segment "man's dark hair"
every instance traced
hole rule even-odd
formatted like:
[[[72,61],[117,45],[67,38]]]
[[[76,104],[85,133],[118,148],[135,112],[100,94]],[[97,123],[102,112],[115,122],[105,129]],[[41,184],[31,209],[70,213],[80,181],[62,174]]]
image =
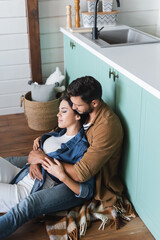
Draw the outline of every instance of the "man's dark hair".
[[[84,77],[78,78],[75,80],[68,86],[67,91],[68,95],[71,96],[75,96],[73,97],[79,96],[81,97],[83,101],[89,104],[94,100],[96,99],[101,100],[102,94],[102,88],[100,83],[94,78],[90,76],[86,76]]]

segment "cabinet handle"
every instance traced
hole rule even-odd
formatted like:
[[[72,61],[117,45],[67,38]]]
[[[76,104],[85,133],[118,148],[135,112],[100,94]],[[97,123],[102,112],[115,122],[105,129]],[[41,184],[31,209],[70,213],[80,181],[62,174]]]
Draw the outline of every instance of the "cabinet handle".
[[[76,47],[75,43],[72,41],[70,41],[70,46],[73,50],[74,47]]]
[[[109,71],[109,77],[110,79],[113,74],[113,80],[115,83],[116,78],[119,78],[119,75],[114,72],[116,71],[112,71],[110,68]]]
[[[110,79],[112,74],[113,75],[116,73],[110,69],[109,70],[109,77]]]
[[[113,79],[115,83],[116,77],[118,80],[119,77],[118,72],[116,75],[115,73],[114,71]]]

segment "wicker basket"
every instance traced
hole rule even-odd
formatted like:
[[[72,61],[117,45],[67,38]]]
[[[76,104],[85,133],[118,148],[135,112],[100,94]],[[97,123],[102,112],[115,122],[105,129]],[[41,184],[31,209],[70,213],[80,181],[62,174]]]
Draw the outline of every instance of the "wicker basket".
[[[24,95],[21,96],[21,107],[23,102],[24,102],[24,111],[28,124],[29,127],[34,130],[41,131],[45,131],[53,129],[56,127],[57,127],[57,115],[59,106],[60,98],[46,102],[40,102],[32,101],[31,98],[31,92],[29,92]]]

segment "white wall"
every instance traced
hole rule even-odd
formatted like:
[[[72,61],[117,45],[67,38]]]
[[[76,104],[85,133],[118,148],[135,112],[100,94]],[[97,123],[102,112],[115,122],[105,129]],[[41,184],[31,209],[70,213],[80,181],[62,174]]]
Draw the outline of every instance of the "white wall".
[[[159,10],[157,24],[157,29],[156,34],[159,38],[160,36],[160,0],[159,2]]]
[[[125,24],[136,28],[154,35],[156,35],[156,31],[158,15],[160,7],[160,5],[159,0],[121,0],[121,4],[120,11],[118,19],[120,24]]]
[[[157,29],[156,34],[159,38],[160,36],[160,9],[159,11],[157,25]]]
[[[19,107],[20,96],[25,93],[30,89],[27,83],[31,78],[29,58],[28,41],[27,30],[26,11],[25,0],[0,0],[0,115],[14,113],[22,112],[24,109]],[[59,66],[62,72],[64,67],[63,46],[63,37],[59,30],[60,26],[65,27],[66,23],[66,5],[72,4],[72,23],[74,27],[74,16],[75,12],[74,7],[74,0],[39,0],[40,37],[41,41],[42,68],[43,80],[44,82],[48,76],[55,71],[55,67]],[[114,8],[120,11],[118,18],[119,24],[125,24],[136,28],[155,35],[160,35],[160,0],[120,0],[121,3],[121,7],[117,9],[116,4],[116,0],[114,0]],[[87,7],[86,0],[80,0],[80,11],[86,11]]]
[[[30,71],[28,41],[27,26],[26,15],[25,0],[1,0],[0,3],[0,115],[23,112],[23,108],[20,108],[20,96],[25,93],[28,89],[28,85],[27,83],[31,76]]]
[[[63,45],[63,37],[59,30],[60,26],[65,27],[66,17],[66,5],[72,4],[75,1],[69,0],[50,0],[52,1],[44,0],[39,0],[39,13],[40,33],[41,49],[42,65],[42,69],[43,81],[45,81],[48,76],[52,73],[53,73],[57,65],[63,73],[64,66]]]

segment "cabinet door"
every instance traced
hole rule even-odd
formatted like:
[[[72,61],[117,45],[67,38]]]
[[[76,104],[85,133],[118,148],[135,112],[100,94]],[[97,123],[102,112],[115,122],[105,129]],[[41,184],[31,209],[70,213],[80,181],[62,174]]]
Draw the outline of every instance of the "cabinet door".
[[[76,71],[78,64],[77,54],[77,50],[76,48],[77,44],[76,42],[72,40],[68,37],[64,35],[64,59],[65,67],[66,83],[67,85],[76,78]]]
[[[140,127],[141,107],[141,92],[142,92],[141,88],[129,79],[123,75],[119,73],[119,77],[116,81],[116,112],[120,119],[122,123],[124,130],[124,142],[122,158],[122,169],[121,173],[127,188],[128,193],[131,200],[134,205],[136,205],[136,190],[138,182],[137,181],[138,164],[139,158]]]
[[[150,230],[157,240],[160,239],[160,232],[159,228],[160,222],[160,209],[159,205],[160,201],[160,100],[151,94],[144,90],[143,89],[142,100],[142,107],[141,130],[141,136],[140,153],[140,157],[138,177],[139,181],[138,182],[137,201],[138,209],[138,213],[144,222]]]
[[[68,85],[70,83],[77,78],[88,75],[92,76],[96,78],[97,76],[96,72],[97,70],[96,63],[97,57],[78,44],[67,36],[64,36],[64,53],[65,67],[65,71],[67,82]]]
[[[108,64],[98,58],[97,59],[97,80],[101,83],[102,87],[102,93],[103,93],[102,97],[105,103],[106,102],[114,111],[115,109],[115,83],[113,79],[113,75],[109,76],[109,72],[114,70],[108,65]]]
[[[77,45],[77,56],[78,66],[76,70],[76,73],[77,77],[87,76],[91,76],[95,78],[97,78],[97,64],[96,66],[97,57],[86,49],[78,44]]]

